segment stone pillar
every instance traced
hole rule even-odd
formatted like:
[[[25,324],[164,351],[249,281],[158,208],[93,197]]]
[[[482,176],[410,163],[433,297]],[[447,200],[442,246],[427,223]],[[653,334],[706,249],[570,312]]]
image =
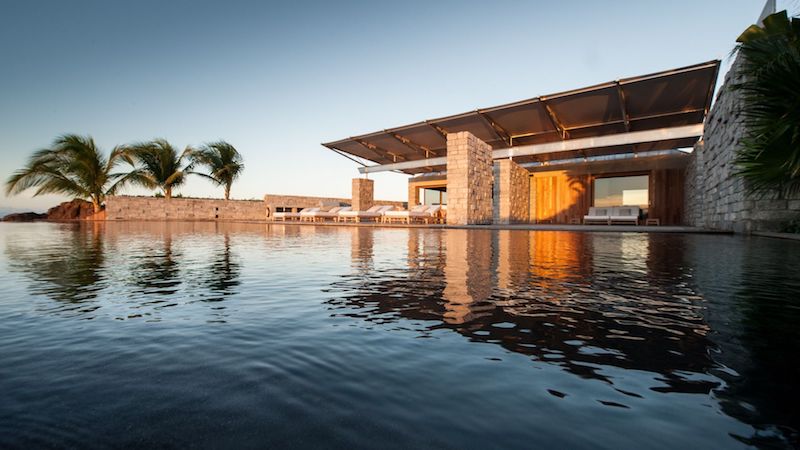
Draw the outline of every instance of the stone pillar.
[[[447,190],[448,194],[447,223],[460,225],[473,224],[490,224],[492,220],[492,189],[493,179],[491,146],[482,141],[469,132],[449,133],[447,137]]]
[[[352,197],[351,206],[354,211],[363,211],[368,209],[373,206],[374,200],[374,180],[363,178],[354,178],[352,181]]]
[[[527,170],[523,168],[510,159],[495,161],[494,168],[493,211],[494,223],[502,224],[529,222],[530,190],[530,176]]]
[[[409,179],[408,186],[408,207],[409,209],[422,203],[419,197],[419,190],[418,186]]]

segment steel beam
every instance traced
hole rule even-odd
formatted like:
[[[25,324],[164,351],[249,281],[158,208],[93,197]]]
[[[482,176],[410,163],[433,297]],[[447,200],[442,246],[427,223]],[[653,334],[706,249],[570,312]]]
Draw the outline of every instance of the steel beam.
[[[630,126],[630,121],[629,116],[627,110],[626,102],[626,98],[621,85],[619,82],[616,82],[616,90],[618,95],[618,99],[620,106],[621,112],[625,127],[626,132],[630,132],[631,127]]]
[[[429,158],[431,155],[436,156],[436,152],[426,147],[416,143],[405,137],[388,130],[383,131],[401,143],[408,148],[414,151],[425,158]]]
[[[549,153],[555,153],[625,145],[633,145],[643,143],[701,137],[703,133],[703,123],[690,125],[625,133],[585,138],[574,139],[494,150],[492,154],[493,159],[504,159],[512,157],[537,155]],[[413,169],[447,165],[447,156],[432,158],[388,164],[368,166],[359,168],[360,173],[372,173],[388,171]]]
[[[565,127],[560,121],[555,113],[548,103],[547,103],[545,98],[541,97],[540,100],[541,104],[544,106],[551,123],[561,135],[563,140],[568,139],[569,135]]]
[[[476,110],[477,115],[482,119],[484,123],[490,127],[497,138],[501,140],[507,145],[513,145],[509,133],[499,125],[494,122],[494,121],[479,110]]]

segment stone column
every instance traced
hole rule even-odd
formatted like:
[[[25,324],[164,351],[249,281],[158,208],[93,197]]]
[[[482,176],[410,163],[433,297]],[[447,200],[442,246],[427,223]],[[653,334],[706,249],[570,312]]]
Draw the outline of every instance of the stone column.
[[[363,211],[368,209],[373,206],[374,200],[374,180],[363,178],[356,178],[352,180],[352,200],[351,206],[354,211]]]
[[[494,223],[503,224],[529,222],[530,192],[530,176],[527,170],[520,166],[510,159],[498,160],[494,165],[493,214]]]
[[[448,194],[447,223],[460,225],[473,224],[490,224],[492,220],[492,189],[493,179],[491,146],[482,141],[469,132],[449,133],[447,137],[447,190]]]
[[[409,179],[408,186],[408,207],[409,209],[422,203],[419,197],[419,189],[415,183],[413,183],[411,179]]]

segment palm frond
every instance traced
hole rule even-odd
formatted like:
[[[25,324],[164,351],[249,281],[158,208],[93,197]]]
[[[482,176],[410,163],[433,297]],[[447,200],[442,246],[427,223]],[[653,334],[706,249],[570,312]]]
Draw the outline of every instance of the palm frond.
[[[731,87],[740,93],[743,101],[742,116],[747,132],[736,158],[737,174],[743,177],[751,193],[765,193],[770,192],[793,193],[800,192],[800,18],[789,19],[785,10],[765,18],[762,27],[752,25],[739,38],[740,80]]]
[[[230,144],[224,141],[219,141],[206,144],[200,149],[192,153],[192,158],[196,164],[205,167],[208,171],[207,177],[213,180],[219,185],[225,187],[225,196],[228,198],[232,184],[240,176],[244,169],[243,159],[239,152]]]

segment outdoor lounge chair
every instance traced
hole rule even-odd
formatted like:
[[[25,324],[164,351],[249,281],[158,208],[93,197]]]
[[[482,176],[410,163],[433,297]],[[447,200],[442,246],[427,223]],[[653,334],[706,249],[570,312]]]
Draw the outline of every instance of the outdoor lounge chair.
[[[307,214],[311,221],[323,221],[327,219],[331,219],[338,220],[338,215],[340,212],[349,211],[352,209],[348,206],[349,207],[335,207],[327,211],[317,211]]]
[[[387,211],[383,217],[383,222],[391,223],[395,221],[409,223],[416,219],[422,219],[429,217],[426,212],[433,206],[427,205],[418,205],[406,211]]]
[[[305,209],[299,213],[301,221],[310,221],[314,222],[319,218],[326,217],[325,215],[332,211],[333,215],[327,217],[333,217],[343,208],[339,207],[335,207],[328,211],[324,211],[320,208],[311,208]]]
[[[272,217],[276,221],[282,221],[299,219],[299,213],[289,212],[275,212]]]
[[[610,224],[632,224],[637,225],[639,224],[640,208],[637,206],[623,206],[619,207],[612,207],[608,222]]]
[[[599,207],[590,207],[587,215],[583,216],[583,223],[586,224],[596,223],[609,224],[610,216],[610,212],[611,208]]]
[[[365,219],[368,220],[373,220],[377,222],[387,212],[393,209],[395,207],[388,205],[376,205],[365,211],[345,211],[338,214],[339,221],[346,222],[351,219],[354,222],[360,222]]]
[[[307,208],[302,210],[302,211],[298,213],[288,212],[277,212],[273,214],[273,219],[277,221],[278,220],[283,221],[290,220],[294,220],[301,219],[301,214],[305,212],[305,213],[317,211],[321,208]]]

